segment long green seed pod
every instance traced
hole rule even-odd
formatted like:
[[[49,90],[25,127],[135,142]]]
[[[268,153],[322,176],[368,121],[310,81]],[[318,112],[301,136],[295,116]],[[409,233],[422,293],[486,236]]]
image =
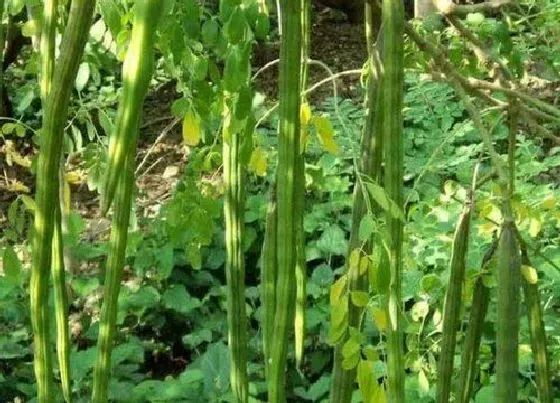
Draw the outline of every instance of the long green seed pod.
[[[163,8],[163,0],[136,0],[135,5],[135,13],[131,39],[123,65],[123,89],[122,96],[117,117],[116,132],[111,136],[109,146],[109,160],[102,195],[101,214],[105,215],[110,207],[124,166],[124,162],[128,151],[134,143],[138,134],[135,128],[152,76],[154,68],[154,44],[156,31]]]
[[[307,278],[305,248],[305,237],[303,225],[303,214],[305,198],[305,188],[304,157],[301,153],[296,159],[295,176],[295,193],[296,200],[294,206],[294,214],[297,221],[296,226],[296,261],[295,272],[296,288],[295,311],[294,321],[295,343],[295,356],[297,368],[301,368],[304,350],[304,345],[306,334],[305,330],[306,324],[306,305],[307,295],[306,286]]]
[[[58,184],[63,135],[71,92],[88,35],[95,4],[94,0],[74,0],[71,5],[67,27],[62,42],[60,56],[54,72],[52,88],[45,106],[41,140],[41,148],[37,167],[36,192],[36,206],[34,225],[34,237],[33,262],[30,287],[31,301],[31,315],[34,337],[34,365],[37,382],[37,402],[42,403],[49,403],[53,401],[52,386],[52,367],[48,307],[48,272],[51,268],[52,246],[55,212],[58,200]]]
[[[452,384],[453,366],[456,342],[456,335],[460,322],[460,316],[462,293],[465,269],[465,261],[468,249],[468,245],[470,229],[470,220],[472,205],[472,191],[470,195],[466,200],[455,231],[451,258],[449,283],[444,304],[443,327],[442,333],[441,352],[439,362],[437,388],[436,391],[436,402],[445,403],[449,402]]]
[[[282,34],[280,50],[279,107],[279,127],[277,205],[277,262],[276,302],[274,330],[271,341],[269,374],[268,379],[268,402],[273,403],[281,403],[286,401],[285,392],[285,375],[289,329],[293,319],[293,288],[297,255],[297,221],[293,211],[295,203],[295,166],[300,146],[300,113],[301,35],[301,0],[287,0],[280,3],[282,19]]]
[[[71,402],[70,344],[68,322],[68,305],[65,276],[64,251],[62,231],[62,210],[63,206],[62,197],[64,180],[63,167],[61,163],[59,179],[59,200],[54,219],[54,230],[52,241],[52,273],[54,293],[56,332],[57,330],[56,346],[63,394],[66,402]],[[40,88],[42,103],[46,106],[51,88],[55,63],[56,12],[58,2],[54,0],[48,0],[44,2],[42,14],[43,18],[41,27],[39,52],[41,64],[40,69]]]
[[[375,54],[375,37],[377,33],[375,29],[374,10],[375,5],[373,0],[367,0],[365,4],[365,19],[366,39],[369,56],[368,65],[370,70],[368,77],[366,102],[367,114],[362,135],[358,175],[365,174],[377,182],[381,177],[382,147],[381,124],[381,109],[383,105],[382,97],[378,96],[381,79],[381,72],[376,69],[380,56]],[[342,340],[334,347],[333,366],[330,395],[330,403],[347,403],[351,401],[356,375],[356,368],[347,370],[342,367],[343,358],[342,349],[349,336],[347,331]],[[352,224],[349,243],[348,258],[355,249],[360,247],[359,231],[360,223],[367,210],[361,181],[357,179],[353,195]],[[358,267],[353,268],[347,267],[349,291],[368,291],[367,271],[361,274]],[[360,319],[363,309],[349,302],[348,311],[348,326],[358,328],[360,324]],[[372,245],[370,241],[362,248],[366,254],[371,253]],[[382,39],[380,35],[377,40],[377,48],[381,44]]]
[[[463,348],[457,396],[457,401],[461,403],[469,403],[471,400],[472,391],[477,369],[477,364],[484,321],[487,313],[489,301],[489,290],[483,283],[482,277],[480,276],[475,280],[471,311]]]
[[[116,325],[116,319],[121,278],[124,265],[132,196],[134,185],[134,167],[141,109],[153,73],[154,57],[154,37],[163,7],[162,0],[137,0],[131,41],[123,67],[124,86],[117,123],[116,134],[112,137],[113,149],[110,148],[110,164],[108,176],[116,177],[115,190],[115,206],[106,269],[104,297],[101,312],[97,359],[94,374],[93,394],[92,401],[96,403],[106,403],[110,373],[112,346]],[[116,149],[120,157],[124,157],[124,172],[114,172],[119,169],[116,160]],[[108,198],[105,194],[105,212],[109,206],[112,196]]]
[[[61,209],[57,208],[55,214],[55,226],[53,234],[52,249],[52,271],[54,295],[57,335],[56,342],[58,359],[63,393],[66,403],[71,402],[71,383],[70,360],[70,340],[68,318],[68,298],[66,286],[65,273],[61,218]]]
[[[404,154],[403,147],[403,120],[402,115],[404,76],[404,7],[402,1],[388,0],[382,0],[382,19],[384,30],[383,55],[384,77],[382,83],[384,101],[382,130],[384,139],[385,155],[385,186],[388,194],[399,207],[403,208],[403,176],[404,172],[403,163]],[[386,307],[389,324],[387,332],[387,353],[388,389],[389,401],[395,403],[404,401],[404,373],[402,319],[401,306],[403,223],[388,213],[387,217],[389,241],[390,282]]]
[[[230,351],[231,367],[230,378],[235,401],[243,403],[248,401],[247,356],[247,322],[245,304],[245,266],[243,246],[245,199],[244,191],[245,185],[245,167],[240,160],[240,151],[243,139],[242,134],[226,125],[223,132],[229,135],[224,135],[223,146],[223,157],[225,197],[224,201],[225,237],[227,255],[226,260],[226,265],[228,317],[228,342]],[[232,113],[226,107],[225,114]]]
[[[275,186],[271,185],[266,221],[266,226],[262,254],[262,263],[261,261],[262,272],[261,277],[262,289],[263,323],[263,340],[265,363],[265,371],[268,375],[268,364],[269,366],[272,337],[274,330],[274,324],[276,297],[277,260],[276,249],[277,221],[277,207]]]
[[[525,301],[531,338],[531,344],[535,369],[535,374],[538,396],[540,403],[552,403],[553,399],[553,393],[551,387],[550,365],[549,360],[546,341],[546,335],[541,305],[536,271],[533,267],[527,253],[525,245],[521,244],[523,270],[524,268],[522,279]]]
[[[43,3],[40,44],[41,65],[40,70],[41,77],[40,84],[40,91],[44,103],[50,91],[55,63],[55,47],[56,25],[56,12],[58,1],[56,0],[45,0]]]
[[[506,218],[502,226],[498,249],[497,277],[498,281],[497,289],[498,295],[496,341],[496,382],[495,397],[497,403],[506,403],[517,402],[518,358],[519,306],[520,278],[520,259],[515,224],[511,219]]]
[[[294,326],[295,338],[295,351],[296,367],[301,368],[303,357],[306,333],[305,329],[306,325],[306,301],[307,297],[306,284],[307,278],[305,248],[305,235],[303,226],[303,222],[305,202],[305,149],[303,144],[296,159],[295,174],[295,193],[294,215],[297,223],[296,232],[297,255],[295,272],[296,280],[296,292]],[[311,30],[310,24],[311,12],[311,0],[302,0],[302,8],[301,12],[302,30],[301,61],[301,82],[300,87],[303,92],[307,86],[307,76],[308,66],[307,61],[309,53]],[[302,96],[302,104],[306,101],[304,96]]]
[[[134,167],[135,147],[129,151],[124,172],[122,173],[115,200],[115,206],[112,221],[108,255],[106,264],[105,285],[101,313],[99,333],[97,348],[97,359],[94,371],[92,398],[93,403],[107,403],[108,383],[110,378],[112,345],[116,326],[116,319],[118,308],[118,297],[124,265],[132,196],[134,189]]]

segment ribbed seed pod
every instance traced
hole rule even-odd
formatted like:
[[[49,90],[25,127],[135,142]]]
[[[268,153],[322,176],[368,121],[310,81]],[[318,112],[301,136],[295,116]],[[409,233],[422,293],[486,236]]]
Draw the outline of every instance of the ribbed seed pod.
[[[245,266],[243,244],[245,201],[244,191],[245,183],[245,168],[240,159],[240,151],[242,140],[242,134],[238,132],[230,132],[231,127],[224,127],[224,131],[228,132],[229,136],[224,136],[223,147],[224,186],[225,190],[224,208],[225,226],[225,238],[227,255],[226,260],[226,266],[228,313],[228,340],[231,362],[232,362],[230,376],[232,388],[236,402],[246,403],[248,399],[247,359],[247,322],[245,304]]]
[[[119,107],[115,134],[110,138],[109,155],[109,162],[102,203],[102,215],[108,211],[114,195],[115,202],[108,256],[106,265],[105,286],[101,311],[97,357],[94,375],[92,403],[106,403],[108,398],[108,386],[111,368],[111,356],[115,329],[121,278],[124,266],[132,197],[135,182],[134,178],[135,160],[140,118],[142,107],[154,69],[154,47],[155,35],[163,8],[163,0],[137,0],[135,4],[135,13],[131,38],[123,66],[123,92]]]
[[[155,35],[164,5],[162,0],[136,0],[134,12],[134,22],[130,41],[123,65],[123,90],[118,112],[115,133],[110,137],[107,172],[103,188],[101,208],[101,213],[104,217],[110,207],[121,175],[124,169],[124,163],[129,149],[135,144],[138,132],[135,128],[152,76],[154,68],[154,47]]]
[[[484,321],[487,313],[489,301],[489,290],[484,284],[482,279],[479,275],[475,282],[472,300],[472,305],[465,340],[463,347],[461,365],[457,395],[457,401],[463,403],[469,403],[471,400],[473,385],[476,372]]]
[[[263,308],[263,340],[265,363],[265,370],[268,375],[268,367],[270,356],[272,337],[274,330],[274,322],[276,299],[276,285],[277,267],[276,246],[277,218],[276,195],[274,185],[271,185],[268,207],[266,219],[266,226],[263,246],[261,266],[261,292],[262,294],[261,301]]]
[[[285,390],[285,377],[289,332],[293,319],[295,269],[297,258],[297,221],[294,211],[296,192],[295,168],[300,146],[300,101],[301,47],[302,38],[301,23],[301,0],[288,0],[280,3],[282,22],[282,35],[280,48],[279,105],[279,128],[277,182],[277,234],[276,238],[277,256],[276,305],[275,307],[274,328],[270,344],[270,354],[268,378],[268,402],[273,403],[281,403],[286,401]]]
[[[517,240],[515,224],[507,218],[502,225],[498,248],[497,277],[498,283],[497,287],[498,295],[496,341],[496,382],[495,395],[497,403],[509,403],[517,401],[518,359],[519,307],[520,281],[520,252]]]
[[[101,310],[99,332],[97,347],[97,356],[93,379],[92,403],[106,403],[108,399],[108,387],[111,370],[111,358],[118,307],[118,298],[124,265],[132,197],[134,190],[134,177],[135,143],[134,148],[129,151],[124,171],[121,176],[121,181],[117,189],[109,243],[109,250],[107,258],[103,298],[103,302]]]
[[[390,198],[402,209],[404,203],[403,192],[404,159],[403,142],[403,119],[402,115],[404,82],[404,6],[402,1],[382,0],[382,20],[384,32],[383,49],[383,60],[384,74],[381,87],[384,99],[382,132],[383,136],[385,168],[385,188]],[[386,303],[386,310],[389,323],[387,331],[387,372],[388,396],[391,403],[404,402],[404,377],[402,306],[401,292],[402,282],[402,264],[403,222],[387,213],[387,225],[389,240],[390,283]]]
[[[44,107],[44,114],[36,182],[36,205],[34,227],[33,258],[30,287],[31,305],[31,315],[34,337],[34,365],[37,382],[37,402],[42,403],[49,403],[53,401],[52,378],[52,366],[48,308],[49,277],[52,261],[52,243],[55,224],[55,212],[58,207],[59,174],[64,128],[68,111],[68,106],[73,85],[90,28],[95,2],[91,0],[74,0],[71,4],[66,30],[62,40],[60,56],[54,72],[51,89]]]
[[[52,272],[54,295],[57,337],[56,339],[57,353],[63,394],[66,402],[68,403],[72,401],[71,391],[70,352],[70,339],[68,317],[68,295],[66,286],[62,230],[61,221],[61,209],[59,206],[55,213],[55,227],[53,232],[52,253]]]
[[[295,167],[295,192],[294,217],[296,221],[296,268],[295,272],[296,282],[296,292],[294,326],[295,338],[295,356],[297,368],[301,368],[303,359],[304,345],[306,333],[306,301],[307,297],[306,284],[307,277],[305,249],[305,235],[303,225],[305,202],[305,151],[303,147],[296,158]],[[302,0],[302,8],[301,12],[302,26],[301,69],[301,83],[300,87],[303,92],[307,86],[307,72],[308,68],[307,61],[310,50],[310,24],[311,0]],[[306,100],[302,96],[302,105]]]
[[[550,365],[546,340],[546,335],[539,293],[537,274],[530,261],[525,247],[522,244],[522,256],[523,272],[522,281],[530,333],[531,337],[531,345],[535,369],[535,379],[537,387],[538,396],[540,403],[552,403],[553,399],[553,393],[551,387]]]
[[[441,352],[439,360],[437,388],[436,393],[436,402],[447,403],[450,397],[452,384],[453,366],[455,351],[457,330],[460,324],[460,314],[466,259],[468,247],[470,228],[470,220],[472,205],[472,192],[464,204],[463,210],[459,218],[454,237],[451,259],[449,283],[444,304],[443,327],[442,333]]]

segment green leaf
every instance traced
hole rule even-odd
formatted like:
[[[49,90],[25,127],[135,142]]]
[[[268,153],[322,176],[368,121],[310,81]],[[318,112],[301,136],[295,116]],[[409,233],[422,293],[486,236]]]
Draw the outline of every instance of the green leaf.
[[[363,242],[369,240],[373,233],[375,228],[375,222],[371,214],[367,214],[363,216],[360,222],[359,229],[359,240]]]
[[[182,130],[183,136],[183,140],[184,144],[190,147],[194,147],[198,145],[201,139],[201,134],[202,132],[200,118],[191,107],[184,117],[183,122],[183,126]]]
[[[257,17],[256,23],[255,26],[255,32],[254,32],[257,39],[261,40],[265,40],[269,32],[270,28],[270,21],[268,15],[264,14],[265,13],[260,13]]]
[[[80,64],[76,77],[75,84],[77,91],[81,92],[87,83],[89,79],[90,75],[90,68],[88,62],[84,62]]]
[[[202,39],[204,44],[209,47],[213,46],[217,43],[219,35],[219,26],[217,22],[213,19],[208,19],[210,20],[205,21],[202,27],[201,36],[202,34]]]
[[[368,305],[369,299],[369,295],[367,292],[359,291],[352,291],[351,294],[351,300],[353,304],[357,307],[365,307]]]
[[[338,255],[342,256],[346,254],[348,247],[347,242],[344,231],[339,227],[335,225],[330,225],[322,234],[320,238],[317,242],[317,247],[324,252],[329,254]]]
[[[490,386],[485,386],[481,388],[478,392],[475,397],[475,403],[491,403],[495,402],[494,390],[494,386]]]
[[[109,29],[113,38],[117,38],[118,35],[121,30],[121,14],[115,0],[99,0],[98,3],[100,12],[102,17]]]
[[[310,400],[315,401],[320,401],[320,399],[328,393],[330,386],[330,378],[328,375],[324,375],[318,380],[312,384],[308,391],[307,396]]]
[[[362,359],[358,364],[357,371],[357,378],[360,392],[364,403],[386,403],[386,398],[384,389],[379,385],[375,376],[371,362]]]
[[[435,274],[432,273],[424,276],[421,281],[421,287],[424,292],[428,294],[430,294],[433,290],[440,289],[442,286],[442,282],[440,278]]]
[[[484,14],[480,13],[471,13],[467,15],[466,20],[468,23],[474,26],[478,26],[482,24],[484,22],[485,18]]]
[[[212,340],[212,330],[204,328],[199,330],[192,332],[182,337],[182,342],[186,345],[192,348],[196,347],[205,342],[210,343]]]
[[[240,4],[240,0],[220,0],[219,7],[220,19],[224,22],[228,21],[235,8]]]
[[[342,350],[342,354],[345,359],[357,355],[359,356],[360,348],[360,344],[353,338],[349,338],[344,344]]]
[[[365,182],[366,187],[371,196],[383,210],[387,211],[393,218],[406,222],[404,214],[401,208],[393,201],[382,187],[377,184],[373,182]]]
[[[429,391],[430,387],[429,382],[424,371],[420,370],[418,374],[418,380],[419,388],[423,395],[426,395]]]
[[[176,311],[183,314],[187,314],[200,306],[200,301],[196,298],[190,296],[183,285],[173,285],[168,289],[164,292],[162,300],[165,307]]]
[[[226,24],[224,26],[224,35],[230,44],[235,45],[243,41],[244,41],[248,27],[247,21],[243,11],[240,7],[236,7]]]
[[[237,101],[235,105],[235,115],[236,119],[240,120],[244,120],[248,116],[252,109],[253,91],[250,87],[244,86],[239,91],[239,95]]]
[[[39,32],[38,25],[36,20],[29,20],[22,25],[21,30],[21,34],[26,37],[31,37],[35,35],[35,34]]]
[[[20,279],[21,267],[21,263],[15,252],[11,246],[6,246],[4,250],[3,257],[3,267],[4,273],[7,279],[13,284],[19,284]]]
[[[334,129],[330,120],[325,116],[314,116],[312,120],[321,145],[331,154],[336,154],[340,151],[334,139]]]
[[[199,37],[200,31],[200,10],[199,6],[196,1],[192,0],[188,0],[183,4],[184,9],[184,13],[182,16],[183,27],[186,34],[189,38],[195,39]]]
[[[314,269],[312,274],[311,281],[321,287],[328,287],[332,284],[334,279],[334,275],[332,269],[327,264],[322,264]]]
[[[229,389],[230,383],[229,373],[230,369],[229,351],[226,345],[220,342],[210,345],[206,352],[203,356],[201,362],[201,369],[204,376],[203,381],[205,396],[218,396],[223,394]]]

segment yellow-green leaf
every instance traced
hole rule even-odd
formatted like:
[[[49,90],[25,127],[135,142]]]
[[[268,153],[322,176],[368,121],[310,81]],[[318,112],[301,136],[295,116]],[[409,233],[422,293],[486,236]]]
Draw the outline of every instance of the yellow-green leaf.
[[[353,304],[357,307],[366,307],[369,301],[369,295],[367,292],[359,291],[355,291],[351,292],[351,300]]]
[[[191,109],[186,113],[183,122],[183,129],[182,131],[184,144],[188,146],[196,146],[199,144],[201,137],[201,124],[199,116]]]
[[[351,251],[348,262],[349,269],[353,269],[358,267],[360,260],[360,248],[356,248]]]
[[[366,274],[369,267],[369,263],[370,263],[369,257],[365,256],[362,256],[359,263],[359,274],[362,275]]]
[[[387,329],[388,325],[388,319],[385,311],[382,309],[378,307],[372,307],[370,310],[373,320],[377,328],[382,331]]]
[[[267,153],[258,146],[252,153],[250,158],[249,165],[249,169],[255,173],[260,176],[265,176],[267,171]]]
[[[308,103],[306,102],[305,102],[301,104],[300,113],[301,126],[307,126],[309,123],[311,119],[312,115],[311,109]]]
[[[318,136],[321,144],[327,151],[333,154],[337,154],[339,150],[337,145],[334,139],[334,130],[332,124],[329,119],[323,116],[316,116],[312,119]]]
[[[428,393],[429,391],[429,382],[423,370],[420,370],[418,374],[418,382],[420,389],[423,393]]]
[[[524,277],[529,284],[536,284],[538,280],[538,275],[536,269],[530,266],[526,265],[522,265],[521,270],[521,272]]]
[[[556,198],[551,194],[549,194],[543,199],[541,203],[541,207],[546,210],[550,210],[555,208],[556,206]]]
[[[358,364],[357,371],[357,378],[360,392],[364,403],[386,403],[386,397],[384,388],[378,384],[374,374],[371,362],[362,359]]]
[[[532,217],[530,220],[529,231],[530,236],[534,238],[538,235],[542,228],[542,223],[540,219],[536,217]]]
[[[344,293],[346,289],[347,279],[346,275],[339,277],[339,279],[331,286],[330,295],[330,301],[331,305],[332,305],[336,304]]]

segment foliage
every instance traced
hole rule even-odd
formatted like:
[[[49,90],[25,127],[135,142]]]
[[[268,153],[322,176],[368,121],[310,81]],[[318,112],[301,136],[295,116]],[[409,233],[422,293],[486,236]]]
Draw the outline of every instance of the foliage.
[[[141,205],[136,207],[127,247],[122,289],[119,297],[109,396],[112,401],[230,401],[233,397],[230,387],[226,305],[225,252],[221,142],[224,92],[250,80],[249,55],[238,41],[236,53],[227,44],[237,43],[240,26],[255,33],[255,42],[272,43],[274,24],[269,38],[269,19],[258,1],[245,1],[242,16],[236,1],[224,0],[218,5],[166,1],[162,25],[156,40],[157,62],[151,89],[168,82],[179,94],[168,112],[181,121],[188,162],[170,197],[155,214],[144,214]],[[492,166],[484,157],[478,131],[452,86],[432,79],[429,61],[407,41],[404,110],[404,209],[392,208],[392,199],[375,183],[369,181],[368,197],[404,219],[403,274],[405,392],[407,401],[434,402],[446,285],[449,279],[453,232],[470,187],[474,166],[480,161],[480,178],[491,177]],[[296,371],[291,340],[285,374],[289,401],[328,401],[332,361],[331,296],[341,284],[349,250],[356,157],[365,113],[360,101],[332,97],[311,106],[306,142],[304,235],[307,270],[305,355],[301,367]],[[106,167],[107,137],[112,131],[122,79],[119,70],[131,36],[132,2],[102,1],[77,73],[64,140],[66,156],[80,161],[79,169],[66,173],[81,175],[90,191],[100,191]],[[556,301],[560,292],[559,189],[557,184],[560,148],[523,125],[517,137],[515,189],[512,205],[517,228],[525,241],[541,296],[551,374],[559,373],[560,345],[555,336],[560,330]],[[31,362],[32,340],[28,304],[31,221],[37,206],[30,196],[21,191],[2,212],[0,296],[0,397],[31,401],[37,393]],[[249,399],[267,402],[262,334],[265,321],[259,286],[261,246],[264,239],[269,187],[275,182],[278,115],[274,113],[252,135],[253,146],[245,155],[248,162],[243,249],[246,261],[247,365]],[[88,236],[89,220],[72,211],[64,245],[71,249],[76,268],[68,276],[72,338],[71,360],[74,402],[90,400],[104,269],[108,246],[104,233]],[[479,284],[488,292],[488,311],[481,327],[479,365],[474,374],[473,401],[494,402],[497,314],[496,261],[480,269],[502,221],[501,190],[489,179],[476,192],[462,294],[461,327],[465,328]],[[505,18],[470,15],[463,21],[505,60],[518,77],[523,68],[553,81],[559,78],[557,2],[525,0]],[[388,319],[377,291],[386,280],[380,272],[370,283],[371,292],[350,294],[351,302],[363,308],[362,330],[353,330],[343,348],[346,365],[356,367],[358,388],[371,396],[383,393],[378,381],[387,374],[385,351]],[[1,139],[17,143],[35,137],[40,118],[36,55],[28,50],[19,64],[10,67],[4,76],[15,107],[16,121],[2,121]],[[491,71],[476,60],[456,31],[433,19],[420,28],[449,48],[448,56],[463,74],[481,79]],[[536,372],[531,353],[531,326],[520,317],[518,395],[520,401],[536,401]],[[508,128],[501,109],[477,107],[491,129],[499,155],[506,157]],[[380,237],[383,220],[368,213],[359,224],[359,239]],[[259,120],[273,104],[261,93],[244,105]],[[466,342],[459,334],[452,373],[459,375],[462,363],[459,358]],[[9,15],[18,15],[25,2],[7,1]],[[36,172],[36,162],[16,151],[26,160],[23,172]],[[55,397],[61,400],[60,373],[55,365]],[[382,252],[374,249],[367,258],[378,263]],[[54,313],[54,299],[44,306]],[[11,153],[14,165],[23,160]],[[364,400],[355,390],[353,401]],[[557,375],[551,389],[556,393]]]

